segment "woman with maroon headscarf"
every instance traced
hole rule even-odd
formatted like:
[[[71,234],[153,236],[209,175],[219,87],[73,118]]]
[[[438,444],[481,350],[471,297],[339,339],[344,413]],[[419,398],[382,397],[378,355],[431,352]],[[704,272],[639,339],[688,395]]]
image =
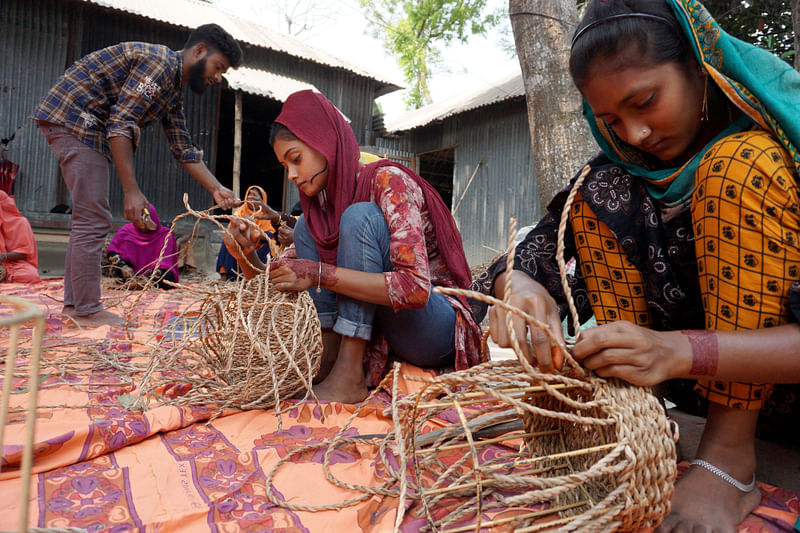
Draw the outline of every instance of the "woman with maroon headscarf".
[[[368,387],[376,385],[386,367],[389,350],[400,359],[422,367],[463,369],[480,362],[480,329],[465,301],[432,292],[433,285],[468,288],[471,279],[459,232],[449,211],[434,188],[410,169],[384,159],[364,166],[354,134],[338,110],[321,94],[308,90],[292,94],[284,104],[271,132],[271,144],[289,179],[298,186],[303,213],[294,230],[296,258],[285,257],[272,264],[269,274],[277,290],[291,291],[310,290],[323,327],[323,359],[314,390],[320,400],[354,403],[366,398]],[[246,224],[232,224],[225,241],[248,279],[263,271]]]

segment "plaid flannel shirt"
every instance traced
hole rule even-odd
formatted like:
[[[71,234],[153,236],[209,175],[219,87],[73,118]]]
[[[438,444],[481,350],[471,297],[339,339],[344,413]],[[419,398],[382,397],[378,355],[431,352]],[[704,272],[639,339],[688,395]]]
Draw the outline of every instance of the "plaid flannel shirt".
[[[166,134],[172,155],[182,163],[202,161],[203,151],[193,144],[185,122],[182,91],[182,55],[164,46],[140,42],[125,42],[92,52],[73,64],[59,79],[32,115],[33,119],[61,125],[70,129],[76,137],[111,160],[109,137],[124,136],[132,140],[134,148],[138,147],[141,128],[160,120]]]

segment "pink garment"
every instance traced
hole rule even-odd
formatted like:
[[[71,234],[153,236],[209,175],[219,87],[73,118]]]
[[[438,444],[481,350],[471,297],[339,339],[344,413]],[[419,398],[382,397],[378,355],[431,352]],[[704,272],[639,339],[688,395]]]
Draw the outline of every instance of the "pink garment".
[[[151,218],[158,228],[152,232],[142,231],[132,223],[127,224],[120,228],[110,242],[107,253],[118,253],[122,259],[130,264],[136,273],[144,274],[157,268],[166,271],[172,271],[177,282],[178,272],[177,264],[178,256],[176,239],[169,229],[161,224],[154,205],[150,204],[149,209]],[[167,245],[162,254],[166,239]],[[161,260],[156,264],[160,256]]]
[[[41,281],[38,272],[38,252],[33,232],[29,222],[18,210],[13,198],[4,191],[0,191],[0,253],[6,253],[15,252],[25,254],[26,258],[22,260],[6,260],[2,264],[8,272],[5,281],[16,283],[37,283]]]

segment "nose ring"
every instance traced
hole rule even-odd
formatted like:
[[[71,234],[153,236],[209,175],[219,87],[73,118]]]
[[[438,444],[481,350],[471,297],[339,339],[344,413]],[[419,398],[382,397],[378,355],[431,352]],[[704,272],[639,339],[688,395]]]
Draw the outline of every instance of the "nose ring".
[[[642,136],[645,136],[649,134],[649,129],[645,127],[645,128],[642,129]]]

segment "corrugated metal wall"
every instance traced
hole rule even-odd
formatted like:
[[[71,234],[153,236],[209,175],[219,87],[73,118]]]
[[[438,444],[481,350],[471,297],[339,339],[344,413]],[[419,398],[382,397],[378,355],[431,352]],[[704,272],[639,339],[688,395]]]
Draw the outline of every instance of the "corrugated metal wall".
[[[0,33],[0,137],[9,138],[20,125],[15,138],[8,146],[7,158],[20,165],[14,188],[16,202],[21,211],[48,211],[56,204],[57,176],[57,165],[35,123],[27,118],[58,76],[63,73],[68,47],[68,11],[63,1],[43,0],[34,2],[23,0],[2,0],[0,4],[0,19],[2,26]]]
[[[312,84],[338,107],[349,119],[359,144],[367,144],[372,121],[372,113],[374,98],[374,82],[340,69],[332,69],[304,60],[269,50],[249,47],[245,50],[248,65],[307,82]]]
[[[189,33],[165,25],[88,5],[52,0],[32,2],[24,0],[3,0],[0,4],[0,16],[4,31],[0,32],[0,56],[3,66],[0,71],[0,134],[6,138],[21,123],[24,127],[9,145],[7,157],[21,166],[15,185],[15,198],[20,210],[39,221],[44,218],[35,215],[49,212],[52,207],[63,201],[64,187],[58,175],[57,163],[35,123],[27,119],[35,107],[72,60],[96,49],[126,40],[137,40],[162,43],[179,50]],[[169,152],[166,138],[159,124],[143,130],[135,161],[138,182],[143,192],[157,207],[164,223],[183,210],[182,195],[185,190],[198,207],[207,207],[212,201],[210,195],[186,173]],[[214,88],[201,97],[186,92],[185,109],[188,127],[195,143],[204,148],[206,163],[213,168],[216,145],[216,114],[218,103],[218,89]],[[115,171],[111,181],[110,200],[113,212],[120,218],[122,211],[122,191]],[[70,33],[77,38],[71,47]]]
[[[466,253],[471,265],[481,264],[489,261],[495,254],[495,250],[503,250],[507,243],[509,218],[516,217],[520,226],[532,224],[540,217],[529,129],[524,101],[515,106],[504,104],[464,114],[456,118],[450,127],[458,129],[455,161],[454,206],[461,197],[478,163],[482,162],[456,214],[456,220],[462,233]]]
[[[455,217],[461,233],[467,258],[471,266],[485,264],[496,254],[495,250],[504,250],[507,243],[509,217],[517,217],[519,227],[532,224],[540,217],[527,117],[524,99],[467,112],[447,119],[440,123],[413,130],[399,139],[378,138],[377,145],[417,153],[455,146],[453,209],[464,195]],[[480,165],[468,190],[467,185],[480,161]]]
[[[34,123],[25,119],[69,64],[89,52],[124,40],[137,40],[162,43],[174,49],[181,49],[190,31],[165,24],[74,0],[0,0],[0,20],[3,26],[0,34],[0,137],[7,137],[21,124],[26,124],[10,145],[7,157],[20,165],[15,191],[19,208],[39,224],[65,224],[66,217],[47,214],[66,194],[55,160]],[[312,83],[332,100],[350,120],[359,143],[365,144],[369,136],[375,86],[374,81],[340,69],[335,69],[268,50],[244,46],[246,64]],[[183,211],[182,194],[188,192],[192,207],[205,208],[211,204],[211,196],[188,175],[168,151],[168,145],[160,125],[152,125],[142,131],[140,148],[135,155],[136,172],[142,192],[157,206],[163,221]],[[195,143],[204,149],[204,158],[213,172],[216,156],[217,144],[219,88],[211,88],[201,97],[185,91],[185,110],[189,129]],[[110,202],[117,221],[122,219],[122,191],[115,174],[111,181]],[[286,210],[297,200],[296,188],[287,183]],[[274,117],[263,117],[266,130]]]

